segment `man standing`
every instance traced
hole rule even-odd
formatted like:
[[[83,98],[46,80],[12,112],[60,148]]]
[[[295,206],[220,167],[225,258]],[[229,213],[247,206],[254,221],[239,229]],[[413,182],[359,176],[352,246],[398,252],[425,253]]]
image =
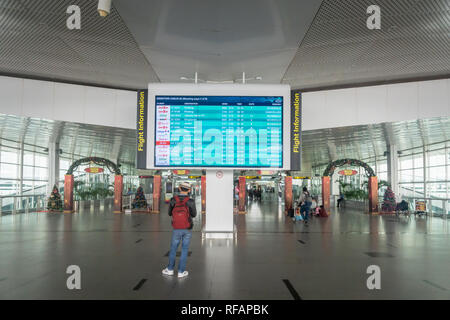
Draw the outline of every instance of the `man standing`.
[[[176,252],[181,241],[182,245],[182,249],[178,270],[178,278],[186,277],[189,272],[185,270],[189,246],[192,235],[193,222],[192,218],[196,217],[197,212],[196,211],[195,202],[188,196],[191,189],[190,185],[187,183],[181,183],[179,186],[180,195],[174,197],[170,200],[168,213],[172,218],[173,233],[172,234],[171,246],[169,256],[169,265],[161,272],[165,275],[174,275]]]

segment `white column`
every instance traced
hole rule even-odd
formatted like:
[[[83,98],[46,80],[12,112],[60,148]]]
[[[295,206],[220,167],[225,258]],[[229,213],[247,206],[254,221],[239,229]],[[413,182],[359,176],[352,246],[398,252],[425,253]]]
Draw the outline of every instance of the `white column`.
[[[388,171],[388,182],[390,183],[391,187],[391,188],[396,196],[397,200],[399,199],[399,186],[398,181],[399,183],[398,172],[398,150],[396,145],[388,145],[387,169]]]
[[[233,170],[206,170],[206,215],[205,213],[206,223],[204,229],[202,230],[203,234],[206,238],[214,238],[218,239],[233,238],[234,230],[233,199]]]
[[[50,142],[48,148],[48,177],[47,190],[46,194],[48,195],[51,193],[52,189],[55,184],[58,186],[59,176],[59,143],[54,142]]]

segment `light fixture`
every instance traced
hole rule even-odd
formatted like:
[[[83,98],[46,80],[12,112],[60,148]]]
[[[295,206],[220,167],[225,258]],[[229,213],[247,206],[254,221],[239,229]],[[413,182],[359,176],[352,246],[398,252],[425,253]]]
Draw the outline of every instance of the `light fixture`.
[[[98,7],[97,11],[101,17],[106,17],[110,12],[111,8],[112,0],[99,0]]]

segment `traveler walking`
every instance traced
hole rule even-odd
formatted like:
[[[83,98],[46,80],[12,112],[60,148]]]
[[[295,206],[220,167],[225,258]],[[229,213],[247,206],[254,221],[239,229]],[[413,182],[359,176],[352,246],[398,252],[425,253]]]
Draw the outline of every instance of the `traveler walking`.
[[[306,187],[304,187],[303,190],[302,194],[300,195],[299,202],[301,204],[300,213],[302,216],[302,217],[305,224],[306,226],[308,222],[308,217],[309,213],[312,203],[312,198]]]

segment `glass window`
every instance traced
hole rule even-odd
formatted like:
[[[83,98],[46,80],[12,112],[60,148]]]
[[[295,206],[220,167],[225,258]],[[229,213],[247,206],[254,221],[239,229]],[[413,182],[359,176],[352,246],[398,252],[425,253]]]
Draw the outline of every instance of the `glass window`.
[[[43,167],[47,167],[48,163],[47,165],[48,157],[46,155],[36,154],[35,155],[35,166]]]
[[[413,167],[413,161],[411,156],[406,156],[408,157],[401,157],[400,160],[400,170],[407,169],[412,169]]]
[[[61,170],[66,172],[69,168],[71,164],[71,161],[69,160],[64,159],[60,159],[60,170]]]
[[[414,169],[414,181],[417,182],[423,182],[424,178],[423,173],[423,168],[418,168],[420,169]]]
[[[17,164],[13,164],[1,163],[0,168],[0,177],[2,178],[13,179],[17,179],[18,177],[18,166]]]
[[[412,170],[401,170],[400,173],[400,182],[413,182],[414,180],[414,170],[410,169]]]
[[[32,153],[24,152],[24,165],[28,165],[33,166],[34,164],[34,154]]]
[[[26,179],[31,179],[31,181],[34,177],[34,173],[33,171],[34,167],[30,166],[24,166],[23,169],[23,178]]]
[[[429,196],[432,197],[442,198],[446,198],[446,183],[429,183],[427,184],[428,192]]]
[[[7,195],[15,194],[18,192],[19,188],[19,186],[18,181],[0,179],[0,195],[4,196]]]
[[[439,150],[431,152],[428,153],[428,157],[429,161],[428,166],[438,166],[445,165],[445,149],[441,149],[443,150]]]
[[[18,150],[3,148],[1,152],[1,161],[2,163],[6,163],[17,164],[18,162]]]
[[[427,181],[445,181],[446,179],[446,168],[445,166],[441,166],[439,167],[429,167],[428,170],[428,176]]]
[[[421,155],[414,155],[413,158],[413,162],[414,168],[423,168],[423,154],[419,154]]]
[[[48,172],[47,168],[42,168],[36,167],[35,170],[35,174],[34,178],[37,180],[47,180],[48,176]]]

